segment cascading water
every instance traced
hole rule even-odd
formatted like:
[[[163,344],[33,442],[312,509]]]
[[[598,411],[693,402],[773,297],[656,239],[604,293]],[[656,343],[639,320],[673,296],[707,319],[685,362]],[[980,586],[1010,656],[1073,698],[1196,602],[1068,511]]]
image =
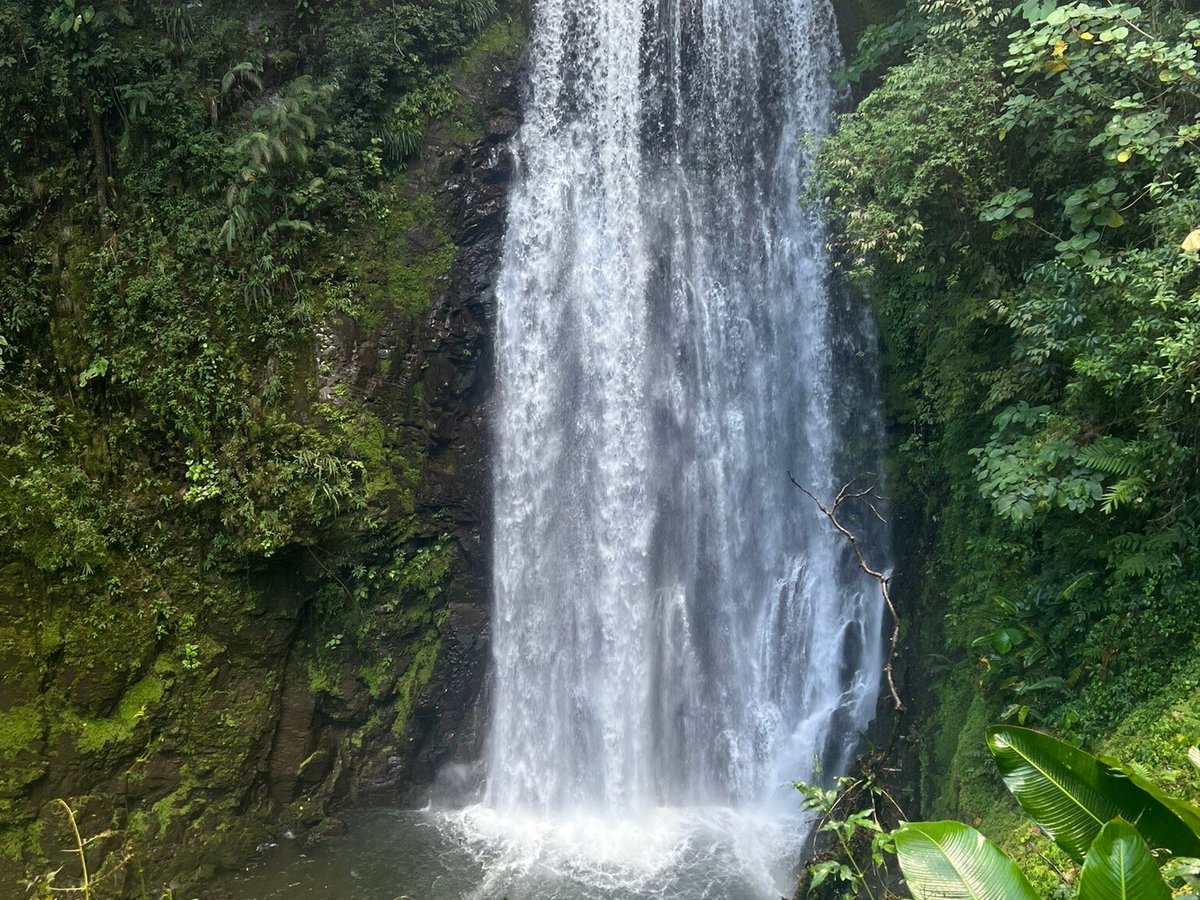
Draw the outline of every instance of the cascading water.
[[[880,436],[870,318],[832,286],[820,217],[802,202],[812,143],[830,127],[838,53],[829,0],[534,0],[532,61],[499,281],[495,426],[493,680],[483,796],[466,808],[362,810],[338,854],[292,848],[290,862],[238,886],[246,900],[391,900],[398,894],[429,900],[767,900],[787,893],[807,826],[791,781],[817,779],[845,766],[875,708],[882,658],[879,587],[858,572],[848,546],[788,479],[789,473],[821,498],[876,465]],[[875,557],[886,555],[887,531],[870,516],[841,511]]]
[[[592,863],[588,876],[632,889],[625,870],[650,870],[645,891],[702,845],[753,870],[798,834],[781,823],[766,842],[756,831],[754,858],[696,835],[748,828],[756,810],[783,824],[798,805],[788,783],[843,765],[875,708],[881,653],[878,591],[849,566],[842,540],[788,481],[789,472],[821,497],[861,469],[877,425],[862,357],[870,326],[834,300],[819,216],[801,202],[807,166],[805,138],[826,132],[835,101],[836,29],[826,0],[535,0],[529,92],[517,149],[520,176],[511,201],[498,293],[492,714],[483,805],[469,812],[470,828],[505,838],[496,860],[514,896],[560,896],[513,878],[512,852],[529,868]]]

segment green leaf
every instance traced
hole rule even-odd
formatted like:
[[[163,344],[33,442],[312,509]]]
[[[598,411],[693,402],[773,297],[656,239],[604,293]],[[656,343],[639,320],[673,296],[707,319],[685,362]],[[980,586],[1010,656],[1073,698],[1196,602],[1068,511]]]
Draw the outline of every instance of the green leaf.
[[[1107,822],[1119,816],[1133,823],[1154,848],[1168,848],[1173,855],[1200,856],[1200,841],[1192,821],[1200,819],[1186,804],[1147,788],[1148,783],[1113,764],[1038,731],[1006,725],[989,727],[986,741],[1005,783],[1025,811],[1072,857],[1081,862],[1093,840]]]
[[[1089,848],[1080,874],[1078,900],[1169,900],[1172,892],[1162,877],[1145,841],[1130,824],[1119,818],[1105,824]]]
[[[1022,16],[1029,22],[1033,23],[1042,19],[1055,9],[1056,4],[1055,0],[1027,0],[1020,8]]]
[[[85,370],[81,374],[79,378],[79,385],[82,387],[87,385],[91,380],[105,376],[109,372],[110,363],[108,359],[98,355]]]
[[[895,832],[896,850],[900,865],[912,895],[917,900],[1014,900],[1037,900],[1036,892],[1011,859],[973,828],[955,821],[907,823]]]

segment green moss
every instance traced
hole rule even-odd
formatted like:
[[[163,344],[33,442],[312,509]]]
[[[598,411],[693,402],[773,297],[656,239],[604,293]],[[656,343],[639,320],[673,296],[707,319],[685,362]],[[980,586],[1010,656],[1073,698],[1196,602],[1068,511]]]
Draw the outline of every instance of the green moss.
[[[373,699],[381,697],[386,686],[393,662],[392,658],[388,656],[380,659],[374,663],[363,667],[360,671],[360,675]]]
[[[27,704],[6,712],[0,712],[0,761],[10,760],[23,750],[39,742],[44,734],[45,725],[42,711],[37,705]]]
[[[443,239],[436,249],[413,257],[400,260],[393,260],[388,269],[388,288],[394,303],[409,315],[416,316],[428,309],[434,297],[438,279],[449,274],[457,252],[456,246],[448,239]]]
[[[470,144],[485,136],[487,122],[479,94],[479,86],[488,84],[488,78],[498,65],[510,70],[512,62],[526,45],[527,33],[520,21],[512,17],[505,17],[494,22],[467,48],[454,67],[454,86],[452,107],[442,126],[451,139],[461,144]]]
[[[921,746],[923,755],[922,768],[923,796],[928,799],[922,813],[929,819],[955,818],[959,810],[959,785],[957,779],[947,774],[963,769],[957,758],[961,750],[982,749],[983,729],[975,730],[978,723],[969,721],[969,711],[974,707],[975,689],[968,670],[958,669],[934,688],[933,713],[925,727]],[[970,746],[971,739],[978,740],[979,747]]]
[[[391,728],[397,737],[403,737],[407,732],[411,716],[420,693],[430,680],[434,672],[441,647],[442,639],[438,629],[432,629],[426,633],[408,666],[397,683],[396,717]]]
[[[388,450],[388,431],[381,418],[364,409],[358,411],[353,428],[346,430],[351,448],[363,463],[365,468],[366,495],[368,500],[384,491],[398,488],[392,456]]]
[[[1200,668],[1200,661],[1193,661],[1190,670],[1176,677],[1160,694],[1139,706],[1120,722],[1098,750],[1125,763],[1141,767],[1149,772],[1154,780],[1169,790],[1195,802],[1200,801],[1200,771],[1187,760],[1189,747],[1200,745]]]
[[[409,201],[399,200],[393,205],[391,226],[403,237],[389,245],[390,253],[382,262],[385,268],[388,297],[395,306],[409,316],[416,317],[428,309],[434,297],[438,279],[449,274],[457,252],[456,247],[436,220],[434,200],[430,194],[422,194]]]
[[[381,203],[366,232],[360,236],[360,247],[350,251],[352,271],[368,301],[367,309],[376,311],[360,314],[359,319],[368,327],[375,323],[380,309],[396,309],[409,318],[416,318],[429,309],[438,288],[439,279],[444,279],[450,272],[457,250],[438,218],[433,195],[425,193],[410,198],[403,195],[403,180],[381,196]]]
[[[26,829],[14,828],[0,829],[0,859],[18,861],[22,859],[26,851],[29,834]]]
[[[157,675],[152,674],[146,676],[133,685],[120,700],[117,710],[112,716],[102,719],[79,721],[75,743],[79,750],[86,753],[98,751],[111,744],[129,740],[138,724],[146,718],[150,709],[161,700],[166,689],[166,681]]]
[[[513,60],[524,48],[527,37],[526,30],[516,18],[507,17],[493,22],[466,50],[455,67],[455,71],[460,74],[477,75],[484,66],[495,64],[499,60]]]
[[[985,732],[991,718],[983,699],[976,695],[972,697],[965,716],[950,769],[950,789],[956,794],[959,814],[968,820],[982,815],[989,811],[1002,790],[996,778],[985,743]]]
[[[314,693],[327,693],[331,694],[335,692],[338,675],[334,661],[328,656],[324,654],[318,654],[317,656],[309,660],[306,667],[309,686]]]

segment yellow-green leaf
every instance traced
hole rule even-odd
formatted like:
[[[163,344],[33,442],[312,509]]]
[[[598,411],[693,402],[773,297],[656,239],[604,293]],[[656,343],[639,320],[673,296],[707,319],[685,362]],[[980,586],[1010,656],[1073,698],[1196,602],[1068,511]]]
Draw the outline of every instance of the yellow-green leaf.
[[[1037,894],[1015,864],[989,840],[967,825],[953,821],[906,823],[895,834],[898,860],[911,893],[918,900],[1037,900]]]

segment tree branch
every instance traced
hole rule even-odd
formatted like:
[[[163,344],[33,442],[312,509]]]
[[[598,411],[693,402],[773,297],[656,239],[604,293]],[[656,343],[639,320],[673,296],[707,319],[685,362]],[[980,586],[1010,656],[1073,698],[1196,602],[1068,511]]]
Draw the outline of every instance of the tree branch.
[[[788,477],[792,484],[812,500],[820,511],[840,534],[844,536],[853,550],[859,569],[878,582],[883,599],[891,617],[892,625],[888,657],[883,670],[895,711],[902,712],[906,709],[897,690],[894,677],[894,664],[897,656],[900,633],[900,619],[890,593],[891,576],[873,568],[867,560],[859,543],[858,537],[841,522],[838,516],[839,510],[848,501],[862,501],[880,522],[886,522],[874,504],[880,499],[876,493],[874,483],[862,490],[855,489],[858,478],[853,479],[842,487],[832,502],[828,505],[805,487],[789,472]]]

